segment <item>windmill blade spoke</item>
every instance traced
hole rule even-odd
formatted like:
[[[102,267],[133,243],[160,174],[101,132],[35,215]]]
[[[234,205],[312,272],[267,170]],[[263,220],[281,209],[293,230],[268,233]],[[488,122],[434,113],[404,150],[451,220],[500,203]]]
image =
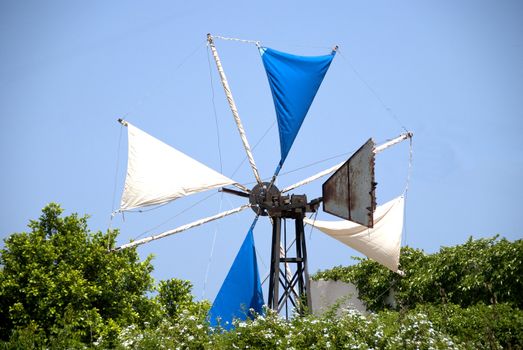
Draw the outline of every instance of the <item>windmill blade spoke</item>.
[[[374,148],[374,152],[375,154],[379,153],[388,148],[405,140],[410,139],[414,136],[412,132],[406,132],[401,134],[397,137],[386,142]]]
[[[250,204],[247,204],[240,207],[230,210],[222,212],[213,216],[207,217],[193,222],[179,227],[165,232],[160,234],[147,237],[121,246],[112,250],[116,251],[140,245],[162,238],[178,233],[185,231],[191,228],[199,226],[209,222],[240,212],[249,207],[250,207]]]
[[[344,161],[318,173],[307,178],[301,181],[287,187],[281,190],[281,194],[292,190],[296,188],[314,181],[322,177],[330,174],[334,172],[342,166],[346,162]],[[405,140],[412,138],[413,134],[412,132],[407,132],[401,134],[397,137],[386,142],[380,145],[375,147],[373,153],[377,154],[383,151],[388,148],[393,146]]]
[[[216,48],[213,41],[213,37],[208,33],[208,43],[213,55],[222,84],[227,100],[235,121],[238,130],[252,170],[257,182],[261,185],[262,181],[260,175],[253,157],[253,155],[242,124],[234,99],[229,85],[224,71]]]
[[[309,183],[329,174],[332,173],[342,166],[345,162],[344,160],[344,162],[337,164],[334,166],[320,172],[301,181],[287,187],[282,190],[281,193],[284,193],[292,190],[296,188]]]

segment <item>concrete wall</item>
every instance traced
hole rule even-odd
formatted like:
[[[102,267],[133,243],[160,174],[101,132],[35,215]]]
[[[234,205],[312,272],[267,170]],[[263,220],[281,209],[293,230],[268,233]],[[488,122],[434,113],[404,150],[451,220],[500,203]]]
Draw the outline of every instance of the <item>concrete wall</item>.
[[[341,310],[349,308],[356,310],[364,314],[367,314],[367,310],[364,303],[358,299],[358,291],[355,285],[339,281],[325,280],[316,281],[312,280],[310,282],[311,293],[312,309],[313,314],[317,315],[321,315],[339,303],[339,307],[337,313]]]

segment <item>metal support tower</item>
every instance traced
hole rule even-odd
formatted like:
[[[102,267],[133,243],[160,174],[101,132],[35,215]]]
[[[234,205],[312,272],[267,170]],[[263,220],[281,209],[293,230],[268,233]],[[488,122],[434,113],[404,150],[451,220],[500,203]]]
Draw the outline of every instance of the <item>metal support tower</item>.
[[[303,220],[305,212],[300,207],[296,212],[272,217],[273,221],[271,260],[268,301],[268,306],[272,309],[278,312],[285,311],[286,317],[288,317],[289,306],[295,309],[299,314],[303,314],[311,309],[311,304],[309,280],[307,261],[307,254]],[[292,219],[295,223],[294,240],[290,243],[287,230],[284,228],[282,236],[282,223],[287,219]]]
[[[258,215],[269,216],[272,221],[272,238],[271,261],[268,300],[268,306],[279,313],[285,310],[287,318],[290,305],[299,313],[304,314],[311,306],[308,268],[307,265],[307,253],[303,219],[307,213],[317,211],[322,199],[318,198],[308,202],[306,195],[283,195],[275,185],[265,182],[254,187],[249,195],[249,199],[253,209]],[[289,218],[295,222],[294,240],[290,241],[286,227],[286,222]]]

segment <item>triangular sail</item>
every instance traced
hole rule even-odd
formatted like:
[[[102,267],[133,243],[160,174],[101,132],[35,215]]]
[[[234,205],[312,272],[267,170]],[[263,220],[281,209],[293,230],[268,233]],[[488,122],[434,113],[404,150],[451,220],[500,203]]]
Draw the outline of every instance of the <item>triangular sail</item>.
[[[279,165],[280,168],[283,164],[317,92],[332,61],[335,51],[328,55],[320,56],[299,56],[277,51],[263,46],[260,51],[269,82],[275,106],[278,124],[280,140],[281,158]]]
[[[120,211],[129,210],[146,206],[162,204],[187,195],[228,185],[236,182],[228,178],[148,134],[127,122],[128,130],[128,165],[124,189],[121,200]]]
[[[358,251],[362,253],[371,259],[385,266],[395,272],[402,273],[398,270],[401,242],[401,237],[403,228],[404,200],[402,195],[378,207],[374,214],[374,228],[370,229],[366,227],[346,220],[338,221],[316,221],[305,218],[304,222],[315,227],[321,231]]]
[[[264,305],[261,285],[256,258],[253,234],[253,227],[251,227],[248,232],[244,241],[219,291],[209,312],[210,323],[214,328],[219,324],[227,330],[231,329],[233,319],[239,319],[244,320],[251,316],[250,309],[254,309],[255,312],[259,314],[263,311],[262,306]]]

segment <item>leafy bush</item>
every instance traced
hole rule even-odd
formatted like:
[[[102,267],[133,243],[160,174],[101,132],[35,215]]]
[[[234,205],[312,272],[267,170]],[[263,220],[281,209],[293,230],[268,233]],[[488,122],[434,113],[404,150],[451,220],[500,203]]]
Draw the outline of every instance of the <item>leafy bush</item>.
[[[443,247],[438,253],[427,255],[423,251],[406,247],[402,249],[400,264],[405,276],[398,275],[368,259],[361,259],[357,265],[335,268],[317,273],[313,278],[318,279],[331,279],[354,283],[359,288],[359,298],[365,302],[370,310],[377,312],[380,318],[386,315],[410,315],[414,313],[426,315],[435,329],[450,336],[462,347],[472,349],[523,348],[523,239],[512,242],[496,237],[474,240],[470,238],[465,244],[452,247]],[[389,293],[394,296],[395,302],[391,305],[388,301]]]
[[[337,280],[354,283],[359,289],[360,297],[367,305],[370,310],[376,311],[395,308],[386,302],[391,289],[396,301],[396,308],[411,309],[417,305],[426,303],[437,304],[454,303],[464,307],[481,303],[487,304],[508,303],[520,309],[523,307],[523,239],[513,242],[496,237],[474,240],[470,238],[465,244],[452,247],[444,247],[437,253],[429,255],[420,250],[407,247],[402,248],[400,263],[401,269],[406,273],[403,277],[368,259],[360,259],[360,264],[344,267],[336,267],[330,270],[318,272],[313,278]]]
[[[414,313],[404,316],[396,312],[387,311],[376,315],[363,316],[355,312],[347,311],[337,318],[308,316],[295,318],[287,322],[271,310],[266,310],[265,314],[246,321],[235,321],[235,327],[227,332],[220,328],[211,329],[207,323],[202,324],[189,317],[183,324],[166,322],[157,328],[144,331],[125,329],[120,338],[121,349],[154,349],[163,348],[186,349],[330,349],[348,348],[353,349],[420,349],[424,348],[443,349],[458,349],[462,347],[448,336],[434,328],[424,313]]]
[[[177,319],[164,318],[159,324],[155,325],[148,324],[144,329],[132,325],[123,329],[118,338],[118,344],[117,349],[128,349],[145,350],[149,349],[154,350],[162,348],[173,349],[199,349],[208,348],[209,336],[210,329],[205,319],[206,314],[201,317],[190,314],[187,310],[183,310]]]
[[[475,305],[464,308],[454,304],[433,305],[427,304],[417,306],[416,311],[427,315],[438,330],[450,335],[455,339],[459,339],[468,349],[500,349],[504,348],[517,349],[523,349],[523,311],[505,303],[499,304],[487,305],[480,303]]]

